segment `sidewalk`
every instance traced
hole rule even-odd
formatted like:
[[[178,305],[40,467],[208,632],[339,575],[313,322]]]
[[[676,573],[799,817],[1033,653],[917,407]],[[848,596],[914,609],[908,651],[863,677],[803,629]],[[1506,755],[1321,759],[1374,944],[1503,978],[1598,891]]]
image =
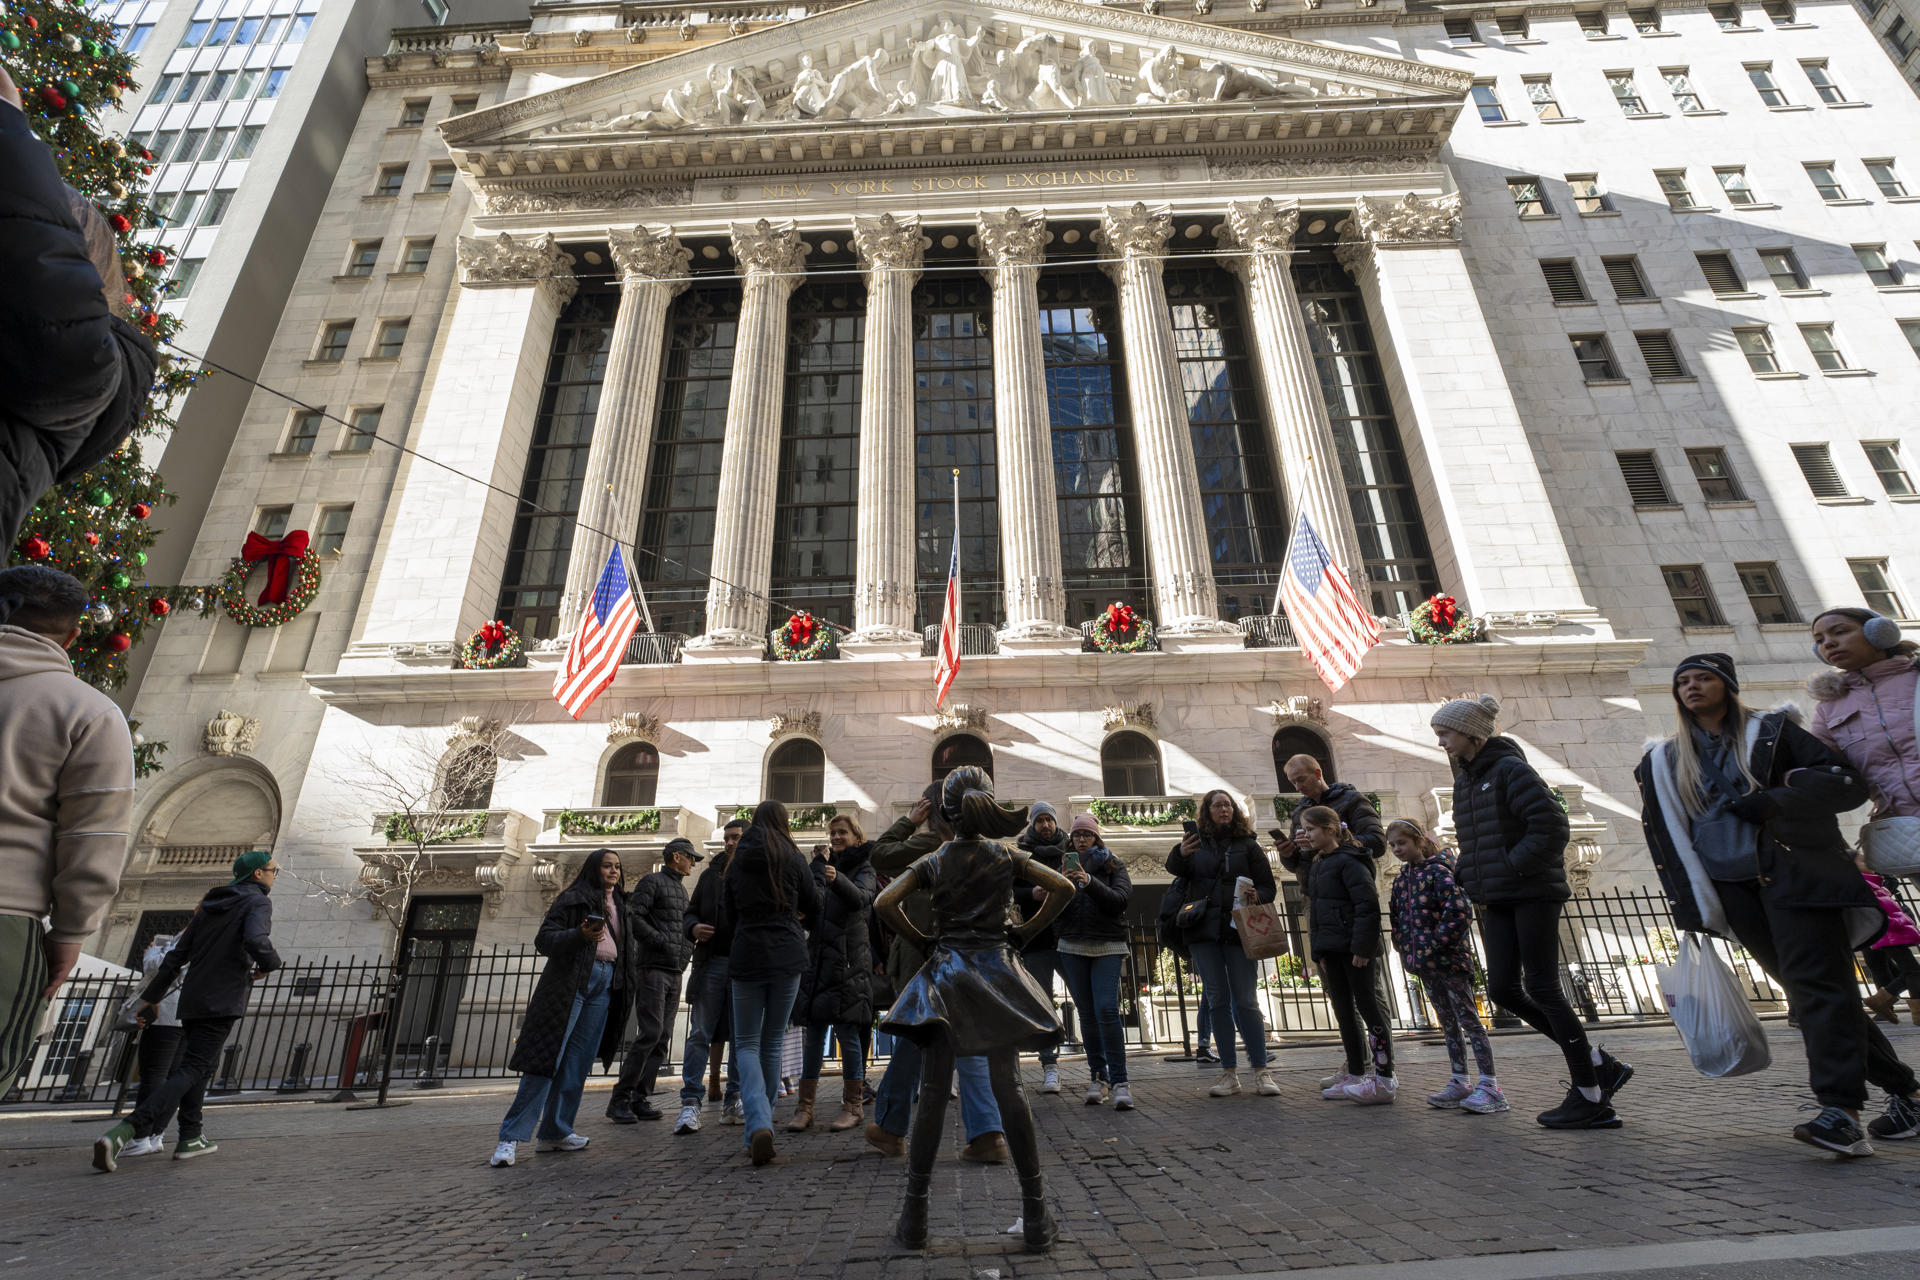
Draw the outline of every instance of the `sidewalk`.
[[[208,1113],[219,1153],[190,1163],[145,1156],[109,1179],[89,1170],[87,1144],[99,1129],[51,1109],[0,1118],[0,1264],[9,1277],[69,1274],[331,1277],[413,1272],[442,1276],[650,1275],[951,1278],[1216,1276],[1764,1236],[1809,1237],[1778,1257],[1849,1254],[1863,1237],[1825,1234],[1914,1224],[1920,1142],[1882,1143],[1879,1157],[1843,1165],[1787,1137],[1806,1095],[1798,1038],[1773,1022],[1774,1070],[1734,1081],[1707,1081],[1692,1071],[1670,1027],[1611,1034],[1606,1044],[1639,1070],[1618,1103],[1628,1125],[1618,1132],[1548,1133],[1531,1120],[1564,1093],[1559,1055],[1539,1037],[1502,1037],[1494,1043],[1514,1112],[1489,1118],[1437,1112],[1418,1101],[1446,1077],[1443,1051],[1417,1043],[1403,1048],[1401,1103],[1367,1110],[1319,1100],[1313,1084],[1336,1063],[1329,1047],[1284,1049],[1275,1062],[1285,1095],[1226,1099],[1204,1098],[1212,1073],[1150,1057],[1132,1065],[1137,1112],[1081,1106],[1079,1065],[1068,1063],[1061,1097],[1035,1097],[1051,1191],[1066,1235],[1049,1257],[1029,1258],[1005,1232],[1020,1211],[1014,1172],[943,1160],[934,1179],[933,1250],[900,1256],[887,1243],[904,1173],[852,1135],[780,1135],[781,1162],[754,1172],[711,1107],[702,1133],[677,1139],[665,1123],[615,1128],[600,1117],[605,1087],[589,1091],[581,1124],[594,1145],[581,1155],[523,1154],[514,1169],[485,1167],[505,1095],[411,1093],[406,1109],[352,1112],[325,1106],[228,1104]],[[1514,1258],[1501,1275],[1605,1274],[1590,1268],[1554,1271]],[[1902,1254],[1881,1252],[1860,1274],[1899,1274]],[[1920,1027],[1893,1032],[1902,1055],[1920,1059]],[[1418,1266],[1369,1274],[1422,1277]],[[1741,1280],[1775,1273],[1741,1266]]]

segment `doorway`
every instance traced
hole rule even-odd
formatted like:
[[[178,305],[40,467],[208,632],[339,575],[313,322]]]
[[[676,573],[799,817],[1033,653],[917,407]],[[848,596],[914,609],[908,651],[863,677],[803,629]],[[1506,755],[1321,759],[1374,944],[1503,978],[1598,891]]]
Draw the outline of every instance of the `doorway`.
[[[406,995],[400,1012],[396,1056],[425,1067],[426,1041],[434,1039],[434,1074],[438,1075],[446,1066],[475,942],[482,905],[480,896],[415,898],[410,904],[400,952],[407,962]]]

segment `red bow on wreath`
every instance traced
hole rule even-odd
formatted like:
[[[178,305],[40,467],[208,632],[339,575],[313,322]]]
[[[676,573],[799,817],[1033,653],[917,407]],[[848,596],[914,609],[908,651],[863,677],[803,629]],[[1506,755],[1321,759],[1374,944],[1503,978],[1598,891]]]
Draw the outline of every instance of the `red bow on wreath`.
[[[1455,599],[1451,596],[1437,595],[1430,599],[1430,617],[1435,626],[1444,630],[1452,630],[1457,620],[1457,607]]]
[[[505,642],[506,629],[503,623],[496,620],[484,624],[479,633],[482,648],[486,650],[492,650],[500,648]]]
[[[809,613],[802,612],[791,617],[787,630],[789,644],[803,647],[810,644],[815,627],[815,621]]]
[[[268,581],[257,602],[262,605],[278,604],[287,600],[290,591],[293,561],[308,552],[309,536],[305,530],[295,530],[277,541],[268,539],[257,533],[249,533],[243,545],[241,558],[250,565],[264,561],[270,562]]]
[[[1130,606],[1116,603],[1109,606],[1105,619],[1108,632],[1115,634],[1120,634],[1133,630],[1135,615]]]

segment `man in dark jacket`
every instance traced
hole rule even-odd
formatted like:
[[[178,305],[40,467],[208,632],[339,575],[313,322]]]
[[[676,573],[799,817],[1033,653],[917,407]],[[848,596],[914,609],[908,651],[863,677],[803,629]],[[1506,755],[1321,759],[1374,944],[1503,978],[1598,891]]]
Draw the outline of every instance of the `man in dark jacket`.
[[[688,981],[689,1024],[683,1054],[681,1109],[674,1131],[678,1136],[697,1132],[701,1126],[700,1115],[706,1092],[705,1079],[710,1050],[727,1007],[732,925],[722,918],[721,903],[726,870],[747,823],[737,818],[723,829],[724,849],[695,884],[684,919],[684,935],[694,944],[691,974]],[[722,1109],[723,1124],[741,1124],[744,1119],[737,1063],[729,1053],[729,1067]]]
[[[13,82],[0,69],[0,279],[6,282],[0,293],[0,552],[12,548],[37,499],[54,484],[71,480],[106,457],[129,435],[145,406],[157,366],[153,347],[124,318],[124,289],[114,235],[93,205],[61,182],[51,151],[32,133]]]
[[[1018,847],[1032,856],[1034,860],[1056,871],[1061,869],[1065,853],[1070,846],[1068,834],[1059,827],[1056,810],[1050,803],[1034,802],[1029,808],[1029,824],[1016,841]],[[1057,946],[1060,921],[1035,935],[1021,954],[1022,964],[1044,992],[1052,996],[1055,975],[1058,971]],[[1043,1077],[1041,1093],[1057,1095],[1060,1091],[1058,1067],[1059,1043],[1055,1043],[1038,1051]],[[1039,911],[1045,900],[1045,892],[1037,887],[1021,887],[1015,890],[1015,911],[1023,923]]]
[[[678,836],[665,845],[662,868],[642,878],[628,900],[629,921],[636,946],[635,1035],[623,1061],[622,1069],[605,1114],[617,1124],[662,1119],[663,1113],[648,1101],[669,1051],[671,1034],[680,998],[682,977],[694,947],[684,928],[689,899],[683,881],[702,857],[691,842]]]
[[[187,970],[177,1006],[185,1041],[177,1067],[129,1116],[102,1135],[94,1144],[93,1165],[102,1172],[115,1172],[120,1151],[132,1140],[162,1133],[177,1106],[181,1132],[174,1158],[189,1159],[218,1150],[202,1133],[202,1100],[222,1048],[247,1008],[253,983],[282,966],[270,939],[271,908],[268,896],[279,872],[269,852],[251,850],[234,861],[232,883],[211,890],[143,991],[142,1021],[150,1021],[184,966]]]
[[[1290,834],[1295,841],[1299,840],[1302,814],[1307,807],[1318,805],[1333,809],[1339,816],[1352,842],[1377,860],[1387,851],[1383,821],[1372,803],[1355,786],[1347,782],[1327,783],[1320,763],[1313,756],[1303,753],[1294,756],[1285,763],[1283,771],[1289,783],[1304,799],[1290,814]]]

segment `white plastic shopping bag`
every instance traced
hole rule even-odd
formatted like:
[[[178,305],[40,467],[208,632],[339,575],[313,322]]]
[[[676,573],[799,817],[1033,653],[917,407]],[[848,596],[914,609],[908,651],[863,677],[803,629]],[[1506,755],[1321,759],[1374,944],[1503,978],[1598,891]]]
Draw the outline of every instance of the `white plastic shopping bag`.
[[[1656,974],[1667,1008],[1697,1070],[1707,1077],[1719,1078],[1743,1075],[1766,1069],[1772,1060],[1765,1033],[1734,973],[1709,941],[1689,931],[1680,937],[1675,965],[1656,967]]]

